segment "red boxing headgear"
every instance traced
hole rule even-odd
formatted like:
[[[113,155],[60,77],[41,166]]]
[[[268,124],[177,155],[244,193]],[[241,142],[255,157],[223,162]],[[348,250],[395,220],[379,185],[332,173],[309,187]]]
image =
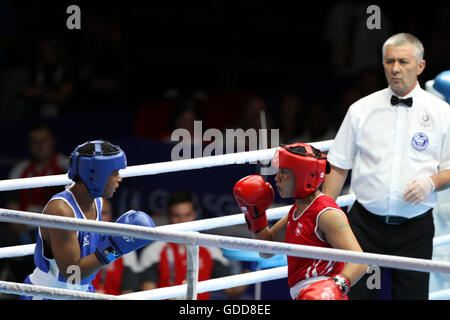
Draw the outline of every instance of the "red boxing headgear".
[[[295,177],[295,186],[292,195],[293,198],[304,198],[315,192],[324,180],[325,174],[330,173],[330,165],[325,154],[310,145],[302,143],[295,143],[293,144],[280,146],[276,151],[272,161],[272,166],[282,168],[290,169],[293,173]]]

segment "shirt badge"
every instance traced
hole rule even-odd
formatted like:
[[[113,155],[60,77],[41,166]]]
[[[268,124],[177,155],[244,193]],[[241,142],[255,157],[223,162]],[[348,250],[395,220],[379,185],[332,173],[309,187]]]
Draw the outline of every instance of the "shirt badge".
[[[424,133],[422,132],[418,132],[413,135],[411,142],[412,146],[417,150],[421,151],[427,148],[429,144],[429,140],[428,136]]]
[[[301,230],[303,226],[300,222],[298,223],[297,224],[297,228],[296,226],[295,232],[296,236],[299,236],[301,234]]]
[[[85,246],[89,246],[90,244],[90,236],[91,235],[87,234],[83,237],[83,247]]]
[[[419,124],[420,126],[425,128],[430,126],[432,122],[431,119],[430,115],[426,114],[423,114],[420,120],[419,119]]]

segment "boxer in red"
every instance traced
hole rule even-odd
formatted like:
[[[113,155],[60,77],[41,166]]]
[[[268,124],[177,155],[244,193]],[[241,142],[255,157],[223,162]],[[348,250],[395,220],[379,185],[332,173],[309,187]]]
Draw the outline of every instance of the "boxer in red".
[[[236,200],[245,217],[248,226],[256,239],[282,242],[328,248],[334,248],[357,251],[362,251],[349,225],[346,215],[333,200],[318,190],[330,168],[325,155],[317,149],[309,145],[300,143],[278,147],[271,164],[279,169],[275,179],[277,188],[282,198],[294,198],[295,202],[287,215],[278,221],[273,227],[269,229],[265,212],[273,202],[274,192],[270,184],[264,181],[263,177],[258,175],[248,176],[238,181],[234,187],[233,192]],[[357,282],[367,269],[367,265],[288,256],[288,282],[292,298],[299,300],[347,300],[347,294],[353,284]],[[272,255],[260,253],[264,258]]]

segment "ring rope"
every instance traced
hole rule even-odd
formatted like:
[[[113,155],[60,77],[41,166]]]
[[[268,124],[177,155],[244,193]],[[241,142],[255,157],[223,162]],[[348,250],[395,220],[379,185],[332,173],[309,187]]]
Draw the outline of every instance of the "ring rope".
[[[172,172],[205,168],[211,167],[246,163],[271,160],[277,148],[249,151],[197,158],[171,161],[131,166],[119,171],[122,178],[149,175]],[[59,175],[54,175],[25,178],[0,180],[0,191],[5,191],[43,187],[66,185],[73,181],[69,179],[67,174],[61,174]],[[327,151],[334,140],[327,140],[318,142],[310,143],[315,147],[323,151]]]
[[[30,296],[41,298],[60,300],[66,299],[79,300],[155,300],[176,298],[186,296],[187,284],[136,292],[117,296],[97,293],[85,292],[69,289],[54,288],[42,286],[0,281],[0,292],[10,294]],[[201,281],[197,283],[197,293],[201,293],[220,290],[238,286],[254,284],[261,282],[287,278],[287,266],[283,266],[236,275],[229,276]]]
[[[5,258],[12,258],[33,255],[35,248],[35,244],[28,244],[26,245],[20,245],[0,248],[0,259]],[[438,236],[433,239],[433,247],[435,248],[439,246],[448,245],[450,242],[450,235],[444,235],[442,236]],[[156,227],[159,228],[161,227]],[[188,231],[190,230],[185,230]]]
[[[197,283],[197,292],[201,293],[220,290],[244,285],[248,285],[266,281],[282,279],[287,277],[287,266],[283,266],[234,275],[201,281]],[[121,295],[123,297],[128,299],[145,300],[153,300],[182,297],[186,294],[187,284],[161,288],[160,288]]]
[[[198,282],[197,287],[198,294],[199,293],[222,290],[223,289],[269,281],[282,279],[287,277],[287,266],[282,266],[236,275],[213,279]],[[123,298],[138,300],[149,300],[166,299],[182,297],[186,294],[187,284],[175,286],[155,289],[137,292],[121,295]],[[429,293],[429,300],[450,300],[450,289],[446,289]]]
[[[121,177],[127,177],[138,176],[203,168],[231,164],[241,164],[247,162],[266,160],[270,160],[273,156],[276,147],[271,149],[252,151],[208,157],[132,166],[121,171]],[[346,255],[345,258],[349,257],[350,259],[341,260],[327,257],[323,259],[342,261],[349,261],[355,259],[362,259],[366,264],[365,259],[381,262],[386,264],[377,263],[383,266],[429,272],[449,272],[449,264],[445,262],[383,255],[370,254],[364,253],[360,258],[356,252],[356,255]],[[70,298],[91,299],[116,299],[118,296],[102,295],[76,291],[75,298],[72,290],[41,287],[33,285],[10,283],[4,281],[0,281],[0,291],[12,294],[14,290],[23,290],[23,292],[17,294],[28,294],[33,291],[33,295],[45,297],[45,293],[50,295],[46,297],[56,298],[52,293],[43,292],[48,289],[57,291],[62,290],[68,292],[59,292],[55,294],[62,299]],[[66,174],[50,176],[18,179],[11,179],[0,181],[0,191],[69,184],[71,181]],[[209,244],[212,246],[236,249],[236,245],[239,249],[263,252],[274,253],[280,253],[276,252],[264,251],[274,248],[267,247],[254,250],[251,246],[259,246],[248,239],[231,237],[221,237],[227,239],[234,239],[235,243],[225,245]],[[28,245],[0,248],[0,257],[11,257],[32,254],[35,244]],[[207,239],[204,239],[194,232],[186,232],[190,235],[184,239],[181,235],[178,235],[181,243],[191,243],[200,244]],[[220,219],[231,217],[227,224],[219,223],[219,227],[243,223],[243,218],[241,214],[232,216],[215,218],[206,220]],[[6,217],[16,217],[20,215],[19,211],[0,209],[0,213],[5,213],[2,218],[12,222],[23,223],[23,218],[18,221],[13,221]],[[448,298],[450,294],[450,290],[443,290],[434,293],[430,293],[430,299],[437,299]],[[434,246],[444,245],[450,243],[450,235],[434,238]],[[333,140],[311,143],[316,147],[324,151],[328,150]],[[197,226],[192,226],[192,230],[204,230],[205,227],[201,220],[192,222]],[[295,246],[302,247],[304,246],[294,245],[289,255],[298,256],[304,256],[309,257],[304,253],[297,253]],[[138,234],[144,230],[121,230],[127,232],[137,232],[138,236],[128,235],[139,238],[146,238],[147,234]],[[29,223],[32,224],[45,226],[54,222],[51,221],[47,222],[35,222]],[[103,233],[119,235],[124,235],[123,232],[116,234],[117,230],[107,230]],[[164,226],[152,229],[169,229],[174,230],[174,225]],[[287,251],[291,250],[290,245],[281,245],[281,249]],[[79,230],[60,225],[54,227],[73,230]],[[248,279],[249,273],[233,276],[231,277],[237,277],[242,276]],[[198,293],[205,292],[201,289],[203,285],[199,282]],[[350,197],[350,205],[354,200],[354,195],[346,195]],[[277,277],[282,278],[286,276],[278,271]],[[277,214],[280,214],[279,218],[286,214],[285,210]],[[347,250],[330,249],[328,250],[345,252]],[[202,282],[215,281],[219,281],[219,279],[213,279]],[[172,239],[168,239],[164,241],[178,242]],[[183,294],[186,292],[186,285],[184,285]],[[213,225],[218,222],[209,221]],[[313,258],[321,258],[314,254]],[[282,207],[271,210],[281,210]],[[330,254],[339,256],[336,252]],[[229,287],[235,286],[240,284],[229,285]],[[238,222],[231,222],[235,218]],[[128,297],[122,296],[121,299],[125,299]],[[65,218],[63,217],[57,217],[51,216],[54,218]],[[269,271],[268,270],[262,270],[256,272]],[[102,225],[106,222],[98,222]],[[97,232],[94,230],[86,230],[88,231]],[[153,234],[152,239],[156,239]],[[213,242],[213,238],[208,240]],[[245,249],[245,245],[250,246]],[[226,280],[228,284],[231,280]],[[346,205],[339,204],[341,207]],[[271,219],[277,219],[275,216]],[[101,226],[96,226],[101,229]]]
[[[443,290],[432,292],[429,293],[429,300],[450,300],[450,289],[446,289],[444,290]]]
[[[446,234],[448,235],[444,235],[436,237],[433,240],[433,247],[436,247],[450,244],[450,234]]]
[[[187,287],[186,284],[131,293],[116,296],[96,293],[90,293],[67,289],[62,289],[40,286],[16,283],[4,281],[0,281],[0,292],[18,295],[31,295],[40,298],[54,299],[91,300],[153,300],[177,298],[185,296]],[[282,279],[287,277],[287,266],[284,266],[255,271],[241,274],[201,281],[197,283],[197,292],[200,293],[220,290],[233,287],[245,285],[249,285],[261,282]],[[450,290],[442,290],[440,291],[432,292],[428,295],[430,300],[448,300],[450,297]]]
[[[162,230],[187,231],[200,231],[243,224],[245,223],[245,219],[242,214],[234,214],[226,216],[199,220],[175,224],[160,226],[155,228]],[[0,249],[0,259],[30,255],[34,253],[35,244],[28,245],[23,245],[1,248]],[[268,221],[282,218],[286,214],[287,214],[291,206],[281,206],[283,207],[271,208],[266,211]],[[353,194],[341,196],[336,200],[339,206],[346,206],[352,204],[355,198]]]
[[[120,300],[127,299],[127,297],[123,297],[96,293],[79,291],[75,290],[56,288],[34,285],[4,281],[0,281],[0,291],[7,294],[11,294],[27,296],[32,296],[40,298],[52,299],[59,300],[65,300],[69,299],[74,300]]]
[[[292,256],[365,264],[427,272],[439,272],[450,273],[450,262],[386,255],[382,254],[366,253],[330,248],[324,248],[270,241],[258,240],[226,236],[218,236],[190,231],[184,232],[180,231],[162,230],[154,228],[121,224],[110,222],[77,219],[73,218],[46,215],[14,210],[0,209],[0,221],[29,224],[53,228],[83,231],[152,240],[157,240],[214,247],[245,250],[276,254],[284,254]]]
[[[214,218],[198,220],[170,225],[158,226],[157,229],[166,230],[191,231],[200,231],[236,225],[244,224],[245,220],[242,214],[235,214],[232,215]],[[35,244],[30,244],[26,245],[22,245],[0,248],[0,258],[10,258],[31,255],[34,253]],[[267,209],[267,218],[269,221],[279,219],[285,215],[291,206],[284,206],[282,207]],[[351,205],[355,199],[353,194],[339,196],[336,202],[340,207]],[[450,235],[444,235],[433,238],[433,247],[436,247],[450,244]]]
[[[36,244],[34,243],[32,244],[23,245],[19,245],[13,246],[0,248],[0,259],[3,258],[12,258],[26,256],[34,254],[34,252]]]

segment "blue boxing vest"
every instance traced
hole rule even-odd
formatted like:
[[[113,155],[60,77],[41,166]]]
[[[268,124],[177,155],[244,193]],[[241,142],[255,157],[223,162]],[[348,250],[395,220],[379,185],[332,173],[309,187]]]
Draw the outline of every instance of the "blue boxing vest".
[[[39,229],[34,256],[34,262],[36,267],[32,274],[25,279],[25,283],[50,287],[69,289],[74,289],[82,291],[92,291],[91,281],[95,279],[96,272],[87,277],[82,279],[80,283],[68,283],[59,271],[55,259],[50,259],[44,256],[44,248],[40,227]],[[82,258],[94,253],[96,249],[103,240],[103,235],[97,233],[77,231],[78,241],[80,249],[80,257]],[[65,201],[72,209],[74,213],[74,217],[78,219],[86,219],[77,202],[74,196],[70,190],[66,190],[55,195],[50,199],[49,203],[56,199]],[[95,204],[97,211],[97,217],[96,221],[101,221],[102,199],[96,197]]]

